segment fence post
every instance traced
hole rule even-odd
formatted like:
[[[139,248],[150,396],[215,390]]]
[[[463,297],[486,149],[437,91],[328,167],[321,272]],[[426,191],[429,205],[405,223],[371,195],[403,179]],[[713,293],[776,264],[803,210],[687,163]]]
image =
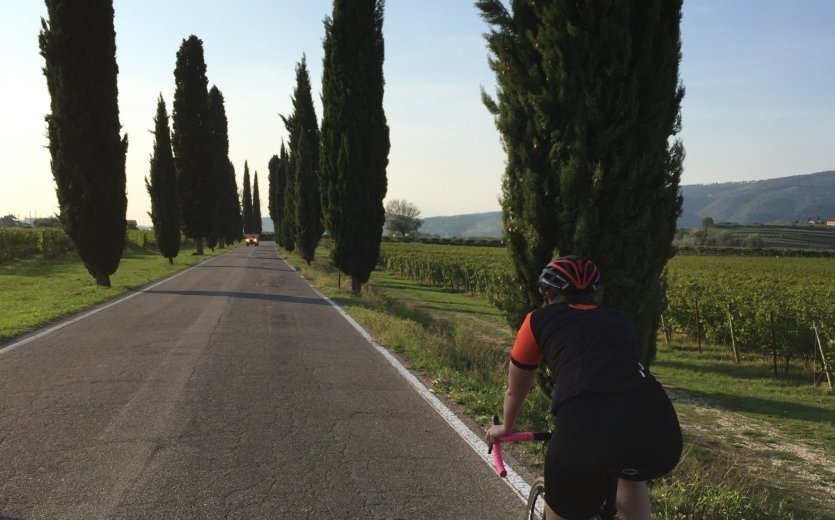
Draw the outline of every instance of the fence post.
[[[735,361],[738,365],[740,363],[740,359],[735,340],[734,326],[732,312],[732,307],[730,303],[727,305],[728,309],[728,314],[730,333],[732,348],[733,353]]]
[[[662,313],[661,317],[662,329],[663,327],[665,341],[668,349],[672,350],[671,343],[671,333],[667,323]]]
[[[701,343],[701,334],[700,311],[699,300],[697,296],[695,303],[696,309],[695,307],[696,317],[696,336],[698,352],[700,353],[702,352]]]
[[[814,331],[818,349],[819,349],[821,357],[822,369],[827,379],[828,384],[830,391],[834,390],[830,367],[825,355],[825,354],[817,327],[815,322],[813,320],[813,329]]]
[[[774,316],[774,312],[772,309],[770,312],[770,333],[772,353],[773,367],[773,372],[776,377],[778,373],[777,368],[777,361],[776,340],[775,335]]]

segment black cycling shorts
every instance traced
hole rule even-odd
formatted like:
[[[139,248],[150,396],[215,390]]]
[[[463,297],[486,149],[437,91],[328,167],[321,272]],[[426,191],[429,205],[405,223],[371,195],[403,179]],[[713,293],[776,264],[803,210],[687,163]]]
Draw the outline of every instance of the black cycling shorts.
[[[556,428],[548,447],[545,466],[546,501],[553,511],[567,519],[587,519],[595,515],[604,501],[612,471],[619,471],[621,478],[640,481],[658,478],[670,472],[677,465],[682,449],[682,438],[677,416],[669,399],[661,386],[657,383],[649,387],[624,393],[583,395],[570,399],[558,408],[556,416]]]

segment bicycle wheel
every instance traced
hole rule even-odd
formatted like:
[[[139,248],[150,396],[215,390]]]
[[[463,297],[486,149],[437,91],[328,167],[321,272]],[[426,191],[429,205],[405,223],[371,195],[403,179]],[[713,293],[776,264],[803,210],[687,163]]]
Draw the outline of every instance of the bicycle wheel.
[[[525,520],[545,520],[545,515],[544,511],[545,505],[545,491],[544,478],[539,477],[532,484],[528,499]]]

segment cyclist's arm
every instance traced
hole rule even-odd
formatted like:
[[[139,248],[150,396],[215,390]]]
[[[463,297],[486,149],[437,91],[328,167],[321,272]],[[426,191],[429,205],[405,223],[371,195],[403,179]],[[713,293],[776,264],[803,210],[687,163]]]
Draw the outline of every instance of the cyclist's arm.
[[[536,375],[538,366],[543,356],[543,351],[536,341],[531,326],[532,313],[529,313],[525,318],[517,334],[511,354],[511,362],[508,375],[508,387],[504,401],[504,424],[508,433],[513,432],[515,427],[515,422],[524,401],[530,391]]]
[[[503,413],[503,423],[506,433],[512,433],[515,429],[515,423],[521,409],[522,405],[532,386],[536,375],[536,370],[531,370],[523,369],[511,363],[509,368],[508,379],[508,387],[504,398]]]

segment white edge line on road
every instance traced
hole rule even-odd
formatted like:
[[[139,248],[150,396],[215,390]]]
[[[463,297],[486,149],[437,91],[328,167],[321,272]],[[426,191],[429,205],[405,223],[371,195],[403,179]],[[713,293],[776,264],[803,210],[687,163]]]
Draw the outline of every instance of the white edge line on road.
[[[207,259],[183,270],[140,290],[131,292],[113,301],[66,321],[60,323],[36,334],[6,346],[0,350],[0,355],[4,354],[35,340],[39,339],[48,335],[67,326],[78,322],[104,310],[119,304],[147,291],[176,278],[194,268],[202,265],[222,255],[218,255]]]
[[[492,456],[487,453],[488,447],[485,441],[473,432],[436,396],[389,351],[374,341],[373,337],[342,308],[311,285],[313,289],[322,298],[332,306],[383,356],[436,411],[491,468],[494,468]],[[523,502],[526,502],[530,491],[530,485],[516,472],[511,467],[506,465],[507,475],[504,480]]]

